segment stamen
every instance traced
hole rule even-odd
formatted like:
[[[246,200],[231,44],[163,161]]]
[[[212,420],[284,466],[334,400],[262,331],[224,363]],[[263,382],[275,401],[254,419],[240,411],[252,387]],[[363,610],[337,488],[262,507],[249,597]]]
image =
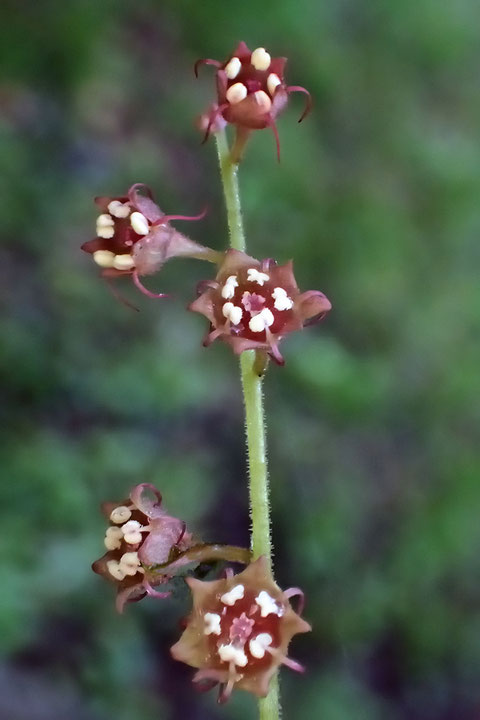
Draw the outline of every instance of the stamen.
[[[239,58],[233,57],[227,64],[224,69],[228,79],[232,80],[236,78],[241,70],[242,64]]]
[[[274,614],[280,617],[283,613],[274,599],[265,591],[261,591],[255,599],[255,601],[261,609],[261,616],[264,618],[270,614]]]
[[[254,658],[261,659],[264,657],[267,648],[272,644],[273,640],[272,636],[268,633],[261,633],[255,638],[249,641],[249,646],[250,652]]]
[[[112,523],[118,524],[122,524],[129,520],[132,514],[131,510],[125,506],[119,506],[112,511],[110,515],[110,519]]]
[[[122,530],[118,527],[109,527],[106,531],[104,542],[106,549],[110,551],[120,548],[123,537]]]
[[[120,270],[130,270],[135,265],[133,257],[129,254],[123,254],[121,255],[115,255],[113,262],[113,268]]]
[[[137,521],[133,520],[129,520],[120,528],[119,528],[124,537],[125,541],[129,544],[139,544],[142,540],[142,535],[140,531],[143,529],[141,523]]]
[[[105,214],[102,214],[97,217],[96,224],[97,228],[100,227],[105,227],[114,226],[114,221],[112,217],[108,214],[104,213]]]
[[[269,96],[263,90],[259,90],[254,93],[254,98],[256,102],[260,107],[261,110],[266,113],[270,111],[272,104],[272,102]]]
[[[267,88],[271,96],[273,97],[274,93],[275,93],[276,89],[281,83],[279,76],[274,73],[270,73],[267,79]]]
[[[252,332],[261,332],[265,330],[272,325],[274,321],[274,317],[272,312],[268,308],[264,308],[261,312],[251,318],[249,322],[249,327]]]
[[[251,58],[251,63],[256,70],[263,71],[267,70],[270,65],[271,61],[271,57],[269,53],[263,48],[258,48],[253,51]]]
[[[238,287],[238,281],[236,276],[234,275],[228,277],[223,288],[221,292],[222,297],[226,299],[230,299],[234,296],[235,292],[235,288]]]
[[[147,235],[149,231],[149,226],[148,222],[146,218],[142,213],[136,211],[131,214],[130,218],[130,222],[133,229],[137,234],[142,235]]]
[[[129,203],[124,204],[117,200],[112,200],[108,206],[109,213],[113,216],[119,218],[126,218],[130,214],[131,210]]]
[[[141,564],[137,552],[128,552],[123,554],[120,560],[119,564],[121,569],[125,575],[133,576],[139,571],[141,571]]]
[[[93,259],[95,263],[99,266],[103,268],[109,268],[113,267],[113,263],[115,256],[113,252],[106,250],[98,250],[93,253]],[[98,230],[97,233],[98,236]]]
[[[251,268],[247,270],[247,278],[248,282],[255,282],[261,286],[265,285],[263,284],[271,278],[268,274],[260,272],[255,268]]]
[[[237,600],[244,598],[244,586],[240,584],[235,586],[228,592],[223,594],[220,599],[222,603],[229,606],[233,606]]]
[[[242,318],[243,314],[243,310],[239,306],[235,306],[232,302],[226,302],[223,306],[222,311],[223,315],[234,325],[238,325]]]
[[[204,618],[205,623],[204,634],[208,635],[212,634],[219,635],[221,634],[221,629],[220,625],[221,617],[219,614],[213,613],[205,613]]]
[[[248,664],[248,659],[246,655],[242,649],[235,647],[232,643],[227,645],[220,645],[218,649],[218,654],[223,662],[230,662],[240,667],[244,667]]]
[[[227,101],[231,104],[236,104],[244,100],[247,96],[247,89],[244,84],[239,82],[229,87],[226,93],[226,97]]]
[[[111,560],[106,563],[108,572],[117,580],[120,581],[124,580],[125,576],[125,573],[119,562],[115,560]]]
[[[275,300],[274,304],[275,310],[281,311],[290,310],[293,306],[293,301],[287,294],[286,290],[281,287],[277,287],[272,294],[272,298]]]

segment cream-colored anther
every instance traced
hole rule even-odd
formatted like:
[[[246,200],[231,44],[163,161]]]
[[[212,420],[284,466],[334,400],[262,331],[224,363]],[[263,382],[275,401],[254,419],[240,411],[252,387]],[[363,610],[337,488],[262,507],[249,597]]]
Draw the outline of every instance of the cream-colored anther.
[[[136,211],[131,214],[130,219],[130,223],[133,229],[137,234],[142,235],[147,235],[149,231],[149,225],[146,217],[141,213]]]
[[[232,663],[240,667],[244,667],[248,664],[248,659],[246,655],[242,649],[234,646],[232,643],[227,645],[220,645],[218,649],[218,654],[223,662],[227,662]]]
[[[238,286],[237,276],[233,275],[228,277],[223,288],[221,292],[222,297],[226,299],[230,299],[235,295],[235,290]]]
[[[254,98],[257,104],[263,112],[269,112],[271,108],[272,102],[269,96],[263,90],[259,90],[254,93]]]
[[[118,527],[109,527],[106,531],[104,542],[106,549],[110,551],[113,550],[121,548],[121,543],[123,539],[123,535],[122,530]]]
[[[270,73],[267,79],[267,87],[270,94],[272,97],[274,94],[276,89],[281,83],[279,76],[274,73]]]
[[[223,594],[220,599],[222,603],[229,606],[233,606],[237,600],[244,598],[244,586],[241,584],[235,586],[228,592]]]
[[[129,544],[139,544],[142,540],[142,532],[141,534],[142,525],[138,521],[132,520],[128,520],[120,529],[126,542]]]
[[[129,254],[122,254],[114,256],[113,265],[114,268],[120,270],[128,270],[134,267],[134,261],[133,257]]]
[[[267,70],[269,68],[271,61],[271,57],[269,53],[263,48],[261,47],[254,50],[251,56],[251,63],[256,70],[263,71]]]
[[[110,515],[110,521],[116,524],[122,524],[128,521],[132,514],[131,510],[126,506],[119,506],[113,510]]]
[[[112,226],[114,225],[114,221],[110,214],[104,213],[97,217],[96,223],[97,227],[101,227]]]
[[[255,315],[250,319],[249,323],[249,327],[252,332],[261,332],[265,330],[272,325],[274,321],[274,317],[272,312],[268,308],[264,308],[261,312]]]
[[[261,591],[255,599],[256,604],[261,608],[261,616],[264,618],[270,614],[274,614],[278,616],[282,616],[282,612],[274,599],[265,591]]]
[[[112,238],[115,232],[114,225],[114,221],[112,217],[108,214],[102,214],[97,217],[96,224],[96,232],[97,236],[104,239],[108,239]]]
[[[225,317],[231,321],[232,325],[237,325],[241,321],[243,314],[243,310],[239,306],[235,306],[232,302],[226,302],[222,308],[222,312]]]
[[[124,570],[120,567],[120,563],[115,560],[111,560],[106,563],[108,573],[117,580],[120,581],[124,580],[125,576]]]
[[[123,203],[117,200],[112,200],[108,206],[109,213],[113,216],[119,218],[126,218],[130,214],[131,210],[129,203]]]
[[[115,256],[113,252],[105,250],[98,250],[93,253],[93,259],[95,263],[99,266],[103,268],[109,268],[113,267],[113,263]]]
[[[271,278],[268,274],[261,272],[254,268],[252,268],[247,270],[247,280],[250,282],[255,282],[261,286],[265,285],[263,284]]]
[[[128,552],[123,554],[120,560],[120,568],[124,573],[126,575],[130,576],[134,576],[141,568],[139,557],[137,552]]]
[[[210,634],[221,635],[221,626],[220,628],[221,616],[216,613],[205,613],[204,618],[205,623],[204,632],[205,635],[212,635]]]
[[[241,70],[242,64],[239,58],[233,56],[230,60],[225,67],[224,70],[229,80],[232,80],[236,78]]]
[[[242,101],[246,98],[247,94],[247,90],[246,86],[242,83],[239,82],[229,87],[226,93],[226,97],[227,101],[231,104],[236,104]]]
[[[255,658],[260,659],[264,657],[267,648],[272,644],[273,640],[272,636],[268,633],[261,633],[258,635],[249,642],[249,648],[251,655]]]
[[[275,300],[274,305],[275,309],[281,311],[290,310],[293,306],[293,302],[291,298],[287,294],[286,289],[277,286],[272,294],[273,299]]]

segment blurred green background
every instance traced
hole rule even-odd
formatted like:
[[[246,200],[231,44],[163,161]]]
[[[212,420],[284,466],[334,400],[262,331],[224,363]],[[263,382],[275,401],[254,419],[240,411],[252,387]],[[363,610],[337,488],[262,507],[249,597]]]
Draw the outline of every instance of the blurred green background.
[[[283,160],[277,165],[273,138],[267,130],[254,136],[240,174],[250,252],[261,257],[294,258],[300,288],[322,289],[335,306],[325,323],[284,341],[285,369],[271,367],[266,383],[277,578],[281,586],[302,585],[314,631],[293,641],[291,655],[309,666],[304,676],[282,671],[285,717],[300,720],[477,720],[480,716],[480,501],[478,431],[480,174],[479,7],[476,0],[440,3],[435,0],[245,0],[237,3],[215,0],[2,0],[0,11],[0,109],[1,305],[5,312],[1,343],[2,588],[0,594],[0,716],[2,720],[244,719],[257,717],[253,699],[239,692],[227,707],[217,708],[214,694],[198,695],[190,688],[191,669],[175,664],[168,655],[189,600],[178,587],[175,601],[145,601],[116,616],[111,588],[90,571],[90,563],[101,554],[104,524],[97,507],[103,499],[121,499],[132,484],[149,480],[163,491],[166,506],[207,539],[247,544],[248,522],[241,403],[236,362],[224,345],[202,349],[203,319],[183,312],[196,284],[211,269],[196,261],[170,262],[148,287],[174,293],[173,301],[148,301],[126,283],[120,289],[142,309],[136,314],[114,300],[80,244],[93,236],[96,194],[122,194],[133,181],[149,182],[165,212],[195,214],[208,203],[210,211],[204,222],[177,226],[215,249],[226,246],[226,226],[213,142],[202,147],[192,120],[213,100],[213,71],[205,68],[196,82],[191,67],[198,57],[226,58],[240,39],[289,58],[287,80],[312,90],[315,112],[298,126],[303,99],[295,96],[279,122]]]

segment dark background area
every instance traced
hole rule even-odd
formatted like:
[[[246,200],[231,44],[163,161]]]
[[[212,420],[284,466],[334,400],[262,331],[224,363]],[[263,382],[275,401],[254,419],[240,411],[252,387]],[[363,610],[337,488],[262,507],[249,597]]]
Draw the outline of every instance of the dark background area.
[[[290,654],[309,667],[303,677],[282,670],[285,717],[300,720],[478,720],[480,716],[480,500],[478,438],[480,168],[479,7],[475,0],[440,3],[435,0],[266,0],[220,1],[3,0],[0,9],[0,299],[4,316],[1,343],[1,483],[0,708],[1,720],[190,720],[257,717],[253,699],[239,692],[225,708],[216,707],[214,694],[198,695],[189,687],[192,670],[172,662],[167,648],[175,641],[188,600],[179,584],[173,601],[147,600],[116,616],[111,588],[89,569],[101,553],[105,525],[97,507],[103,499],[121,499],[136,482],[151,481],[162,491],[166,506],[205,539],[248,544],[248,519],[240,392],[236,362],[226,346],[201,347],[204,319],[183,312],[196,284],[210,268],[194,261],[171,261],[148,287],[173,293],[173,300],[148,301],[125,282],[120,289],[142,309],[136,314],[114,300],[80,243],[94,236],[95,194],[121,194],[135,180],[149,183],[167,213],[194,214],[209,205],[204,222],[177,226],[199,241],[220,249],[226,245],[226,225],[213,142],[202,147],[193,120],[213,99],[213,73],[207,67],[196,82],[191,69],[197,57],[227,58],[240,39],[288,58],[287,80],[311,89],[315,112],[298,126],[303,99],[295,96],[279,122],[283,161],[276,161],[273,137],[266,131],[255,134],[240,173],[249,250],[258,257],[294,258],[299,287],[324,290],[335,306],[325,323],[284,341],[285,369],[271,367],[266,384],[277,579],[282,586],[301,585],[308,596],[305,615],[315,630],[294,640]]]

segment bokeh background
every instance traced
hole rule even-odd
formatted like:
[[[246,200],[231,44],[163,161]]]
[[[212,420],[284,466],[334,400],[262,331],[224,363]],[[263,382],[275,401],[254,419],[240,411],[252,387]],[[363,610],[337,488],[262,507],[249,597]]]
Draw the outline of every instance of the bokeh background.
[[[132,181],[149,182],[166,212],[196,214],[207,204],[211,210],[203,222],[180,227],[216,249],[226,246],[226,226],[213,142],[202,147],[192,119],[213,99],[213,72],[206,68],[196,82],[191,67],[197,57],[226,58],[240,39],[289,57],[288,80],[311,89],[316,110],[299,126],[303,98],[296,96],[279,122],[283,160],[277,165],[272,134],[259,131],[252,141],[240,174],[249,247],[257,256],[294,257],[300,287],[323,289],[335,306],[325,323],[284,341],[285,369],[271,368],[266,382],[277,577],[282,586],[301,585],[307,594],[306,616],[315,631],[294,641],[291,654],[309,667],[304,676],[282,671],[285,717],[300,720],[478,720],[480,716],[480,499],[478,437],[480,171],[479,10],[477,1],[244,0],[240,2],[161,0],[3,0],[0,9],[0,110],[1,302],[4,313],[0,357],[3,380],[1,466],[0,716],[2,720],[202,720],[256,718],[255,702],[242,692],[218,709],[214,694],[198,695],[190,688],[191,669],[175,664],[168,655],[189,600],[178,585],[174,601],[145,601],[116,616],[111,588],[91,572],[89,563],[101,554],[104,524],[97,507],[103,499],[121,499],[132,484],[150,480],[162,490],[166,505],[206,539],[247,544],[248,524],[241,404],[236,362],[224,345],[202,349],[203,319],[183,312],[195,285],[210,268],[194,261],[171,261],[149,287],[174,293],[173,301],[148,301],[126,283],[120,289],[141,308],[137,314],[114,300],[80,244],[93,236],[95,194],[122,194]]]

